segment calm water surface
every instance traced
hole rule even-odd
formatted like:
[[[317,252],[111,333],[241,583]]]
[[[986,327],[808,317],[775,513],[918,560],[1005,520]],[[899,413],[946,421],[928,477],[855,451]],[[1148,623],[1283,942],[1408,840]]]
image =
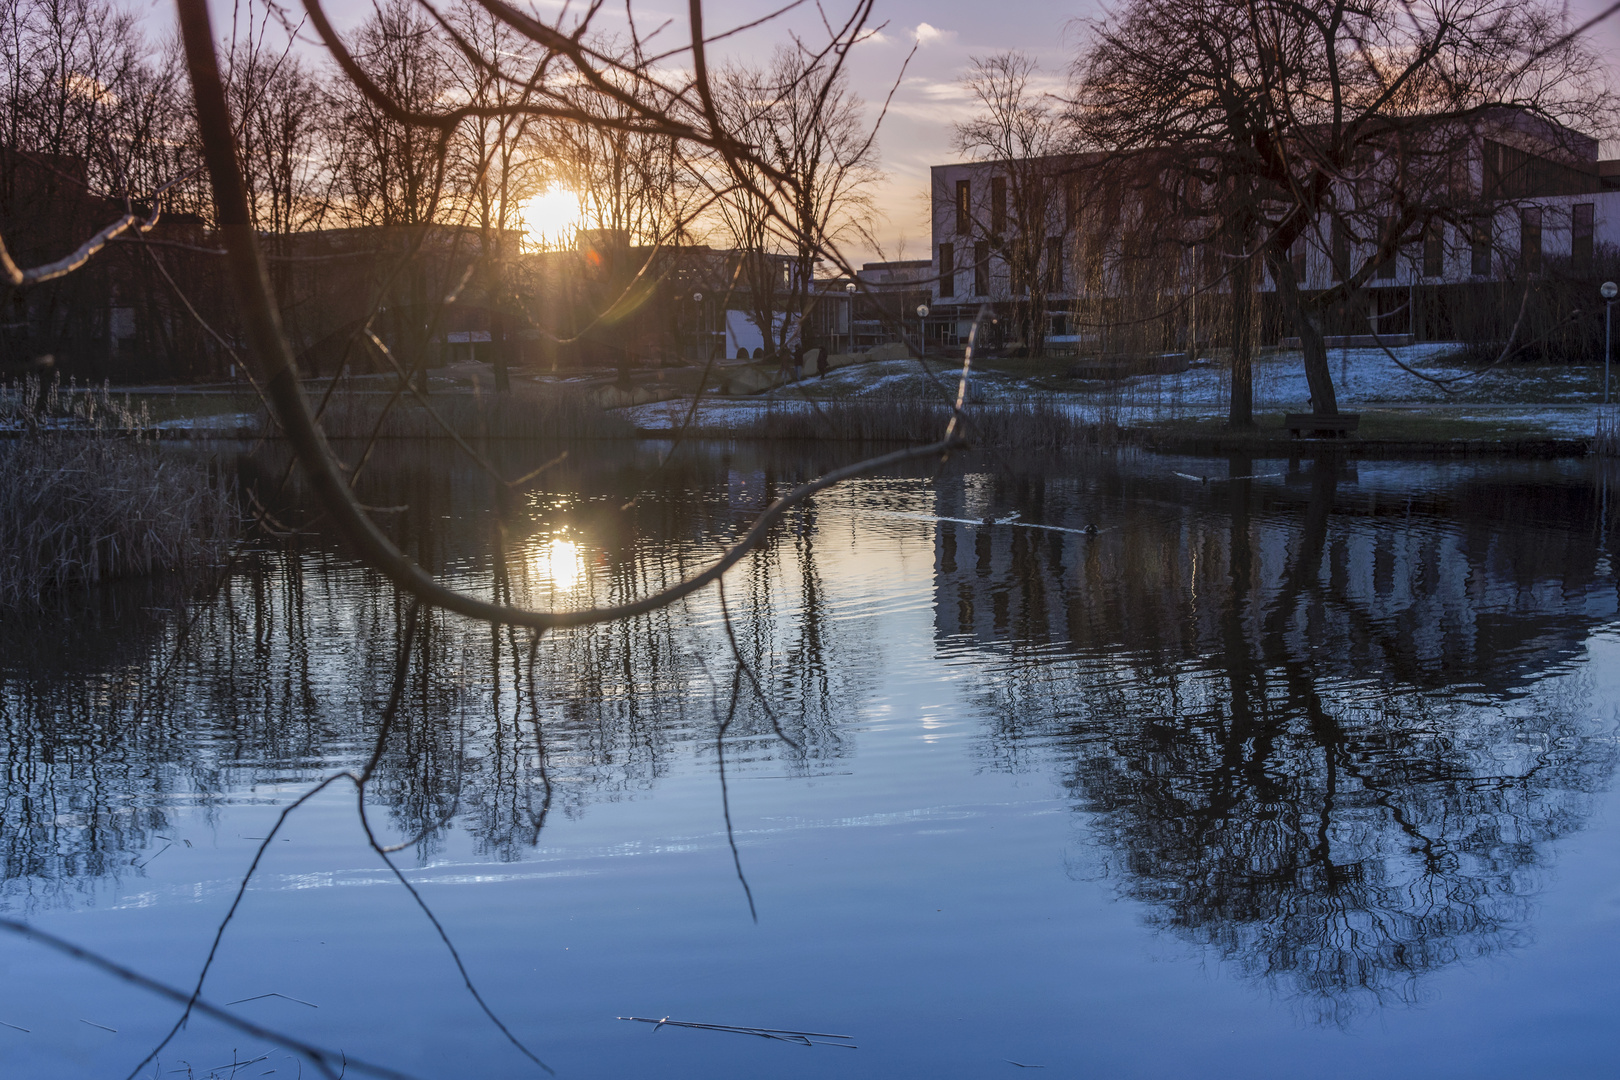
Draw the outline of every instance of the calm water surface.
[[[1611,477],[1589,463],[1299,463],[1123,457],[1033,463],[975,459],[852,482],[798,513],[726,581],[725,607],[750,674],[739,675],[716,590],[626,624],[528,638],[426,613],[412,641],[401,706],[367,799],[368,817],[450,934],[486,1001],[562,1077],[1015,1077],[1020,1062],[1075,1077],[1613,1076],[1620,978],[1620,806],[1614,793],[1620,669]],[[319,533],[247,553],[216,579],[125,584],[0,628],[4,772],[0,909],[176,985],[190,986],[249,863],[282,809],[325,775],[363,764],[380,729],[410,605]],[[205,995],[250,1019],[425,1077],[541,1076],[482,1016],[428,920],[365,842],[352,787],[333,786],[289,817],[226,933]],[[585,447],[520,495],[494,501],[485,480],[434,452],[391,451],[364,491],[413,554],[462,587],[540,604],[608,603],[669,583],[711,558],[776,490],[829,466],[747,449],[693,448],[659,471],[659,448],[607,452]],[[0,949],[0,1075],[123,1078],[175,1021],[174,1007],[9,935]],[[142,1075],[295,1076],[288,1053],[197,1018]],[[621,1022],[628,1015],[851,1034],[858,1051]]]

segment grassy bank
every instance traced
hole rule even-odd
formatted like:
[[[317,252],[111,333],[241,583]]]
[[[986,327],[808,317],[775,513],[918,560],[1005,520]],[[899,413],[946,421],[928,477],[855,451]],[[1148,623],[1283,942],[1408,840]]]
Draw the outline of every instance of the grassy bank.
[[[1448,415],[1422,410],[1368,410],[1361,412],[1358,431],[1346,439],[1295,439],[1283,426],[1283,413],[1257,415],[1257,427],[1251,431],[1232,430],[1222,418],[1208,417],[1152,422],[1136,426],[1127,433],[1130,440],[1160,451],[1198,453],[1245,453],[1274,456],[1327,451],[1363,455],[1436,455],[1580,456],[1595,448],[1596,439],[1550,435],[1545,428],[1522,419]]]
[[[329,439],[364,439],[376,432],[379,438],[449,439],[441,420],[466,439],[567,439],[634,438],[634,427],[622,418],[605,411],[580,393],[549,392],[506,395],[445,394],[428,397],[432,413],[412,398],[402,398],[388,408],[388,394],[335,394],[321,415],[320,424]],[[318,396],[311,403],[312,409],[320,407]],[[275,431],[265,416],[266,431]]]
[[[236,531],[237,517],[227,488],[202,462],[164,451],[139,436],[151,420],[105,390],[69,393],[31,381],[0,387],[0,420],[21,428],[21,436],[0,444],[0,608],[34,605],[64,586],[143,574],[209,560]]]
[[[941,402],[909,396],[899,397],[870,396],[805,403],[771,401],[758,409],[737,413],[733,419],[709,420],[688,430],[691,437],[792,440],[929,443],[942,437],[952,411]],[[973,405],[969,410],[964,434],[974,445],[1041,450],[1115,442],[1118,430],[1110,425],[1087,424],[1053,401],[1034,399],[1023,402]]]

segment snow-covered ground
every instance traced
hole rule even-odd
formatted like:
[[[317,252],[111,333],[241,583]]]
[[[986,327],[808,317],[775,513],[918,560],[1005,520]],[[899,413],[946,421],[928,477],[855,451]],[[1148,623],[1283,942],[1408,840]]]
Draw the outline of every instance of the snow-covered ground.
[[[156,423],[152,427],[162,430],[200,430],[214,432],[225,432],[257,430],[262,418],[257,413],[229,413],[167,420]]]
[[[1590,437],[1597,427],[1602,374],[1601,367],[1502,365],[1484,372],[1457,363],[1458,345],[1428,342],[1392,350],[1401,363],[1433,379],[1445,381],[1445,387],[1405,371],[1381,349],[1333,349],[1329,356],[1340,410],[1420,413],[1449,419],[1480,420],[1508,427],[1537,429],[1552,437]],[[970,401],[978,403],[1010,402],[1038,397],[1066,405],[1082,418],[1132,425],[1162,420],[1225,416],[1231,384],[1224,364],[1203,359],[1181,374],[1141,376],[1109,384],[1017,376],[994,370],[994,361],[970,376]],[[701,401],[693,421],[696,426],[725,425],[774,403],[777,407],[816,400],[873,396],[938,396],[936,383],[954,392],[960,368],[930,361],[927,371],[915,360],[889,360],[847,367],[763,394],[744,398],[714,398]],[[1309,393],[1298,352],[1279,352],[1257,357],[1254,366],[1255,409],[1258,414],[1309,411]],[[626,416],[643,429],[675,429],[684,421],[691,404],[689,398],[625,409]]]

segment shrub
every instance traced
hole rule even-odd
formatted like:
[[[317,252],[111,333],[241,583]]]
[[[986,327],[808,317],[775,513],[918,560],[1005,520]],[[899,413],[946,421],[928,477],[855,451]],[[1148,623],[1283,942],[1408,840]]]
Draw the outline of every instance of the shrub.
[[[171,569],[208,559],[234,531],[236,518],[229,492],[202,461],[157,447],[141,435],[148,421],[103,388],[84,391],[32,379],[0,387],[0,425],[18,435],[0,442],[0,607],[32,605],[63,586]]]

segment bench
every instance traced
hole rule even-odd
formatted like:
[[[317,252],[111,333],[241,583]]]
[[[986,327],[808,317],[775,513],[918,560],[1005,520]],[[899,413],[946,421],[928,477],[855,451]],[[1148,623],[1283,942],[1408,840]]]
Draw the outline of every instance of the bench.
[[[1346,438],[1355,433],[1359,425],[1359,414],[1341,414],[1327,415],[1305,414],[1287,414],[1284,425],[1292,437],[1299,438],[1307,432],[1309,437],[1324,438]]]

